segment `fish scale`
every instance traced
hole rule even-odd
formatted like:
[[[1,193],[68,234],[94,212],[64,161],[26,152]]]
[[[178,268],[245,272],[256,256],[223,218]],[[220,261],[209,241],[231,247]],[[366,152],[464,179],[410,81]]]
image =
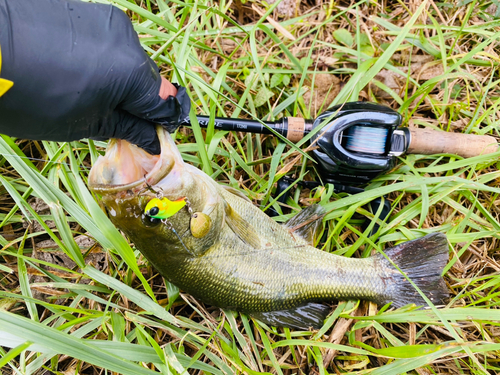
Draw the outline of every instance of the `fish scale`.
[[[122,166],[117,150],[107,150],[105,157],[93,167],[88,180],[91,189],[100,194],[112,220],[166,279],[204,302],[217,306],[255,314],[295,311],[314,302],[354,299],[365,299],[381,304],[391,302],[397,307],[410,303],[425,304],[424,300],[400,271],[396,270],[388,260],[380,254],[362,259],[339,256],[314,248],[306,239],[308,230],[312,230],[322,208],[313,206],[304,210],[291,220],[290,227],[305,227],[294,230],[271,219],[234,188],[223,187],[198,169],[183,162],[173,140],[167,132],[159,130],[158,134],[162,148],[159,160],[143,179],[127,182],[118,173],[122,169],[144,168],[139,154]],[[404,243],[384,252],[434,302],[439,304],[447,295],[446,285],[439,274],[448,260],[448,249],[446,237],[438,232],[425,237]],[[147,203],[156,198],[159,192],[171,202],[185,197],[189,203],[163,222],[152,220],[147,214]],[[203,232],[192,226],[194,217],[203,218]],[[114,170],[119,183],[109,181],[108,166]],[[134,146],[120,141],[120,149],[126,149],[133,155]],[[278,318],[273,324],[288,324]],[[316,327],[321,319],[317,317],[314,323]],[[266,315],[258,315],[259,319],[267,319]],[[111,142],[111,147],[115,147],[118,142]],[[137,162],[137,166],[131,165],[131,161]]]

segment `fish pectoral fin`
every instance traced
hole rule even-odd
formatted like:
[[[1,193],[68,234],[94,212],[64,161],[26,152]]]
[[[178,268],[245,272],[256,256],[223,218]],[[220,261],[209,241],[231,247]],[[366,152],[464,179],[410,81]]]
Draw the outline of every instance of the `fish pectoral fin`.
[[[219,185],[228,192],[234,195],[247,201],[248,202],[252,203],[252,201],[242,192],[232,187],[225,185]]]
[[[331,309],[329,306],[317,303],[307,303],[307,304],[297,307],[285,310],[266,312],[253,312],[249,314],[252,317],[272,326],[280,327],[284,327],[301,330],[320,329],[323,325],[326,318]]]
[[[294,236],[298,236],[305,240],[309,245],[314,246],[314,242],[321,232],[322,226],[322,219],[325,213],[324,208],[320,205],[314,204],[303,209],[297,214],[286,222],[284,225]]]
[[[256,249],[261,249],[261,243],[260,238],[254,228],[235,211],[232,208],[226,201],[225,204],[225,221],[229,227],[241,241]]]

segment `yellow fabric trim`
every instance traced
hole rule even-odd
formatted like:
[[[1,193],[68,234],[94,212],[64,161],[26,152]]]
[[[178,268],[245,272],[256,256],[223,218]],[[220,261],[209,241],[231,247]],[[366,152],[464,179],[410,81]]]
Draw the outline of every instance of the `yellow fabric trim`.
[[[0,78],[0,98],[6,92],[13,86],[13,82],[5,79]],[[1,70],[2,60],[1,49],[0,52],[0,72]]]
[[[13,82],[5,79],[0,78],[0,97],[4,94],[13,86]]]

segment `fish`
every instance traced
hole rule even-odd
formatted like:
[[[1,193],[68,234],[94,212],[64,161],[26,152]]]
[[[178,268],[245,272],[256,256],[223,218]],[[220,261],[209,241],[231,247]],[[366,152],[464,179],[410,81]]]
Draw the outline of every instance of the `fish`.
[[[111,220],[131,241],[165,279],[204,303],[248,314],[267,324],[301,329],[320,328],[330,309],[328,303],[337,300],[368,300],[380,305],[390,304],[396,308],[411,304],[419,306],[428,305],[406,276],[436,305],[443,304],[448,297],[448,291],[441,274],[449,258],[448,240],[444,234],[437,232],[403,243],[367,258],[350,258],[323,251],[312,246],[320,230],[325,212],[321,205],[311,205],[283,224],[277,223],[256,206],[241,191],[221,184],[191,164],[185,163],[170,134],[159,126],[157,132],[161,146],[160,156],[152,156],[124,140],[111,140],[104,156],[100,156],[89,173],[89,188],[99,196]],[[150,209],[164,199],[185,203],[169,216],[154,217]]]

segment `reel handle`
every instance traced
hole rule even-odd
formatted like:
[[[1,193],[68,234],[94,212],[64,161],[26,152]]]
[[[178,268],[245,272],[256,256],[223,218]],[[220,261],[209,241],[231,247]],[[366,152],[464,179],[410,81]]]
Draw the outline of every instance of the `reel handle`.
[[[461,156],[465,158],[492,153],[498,151],[498,145],[494,137],[486,135],[479,135],[452,133],[427,129],[415,128],[410,128],[410,141],[407,153],[428,155],[441,153],[454,154]]]

